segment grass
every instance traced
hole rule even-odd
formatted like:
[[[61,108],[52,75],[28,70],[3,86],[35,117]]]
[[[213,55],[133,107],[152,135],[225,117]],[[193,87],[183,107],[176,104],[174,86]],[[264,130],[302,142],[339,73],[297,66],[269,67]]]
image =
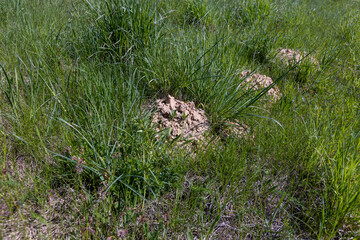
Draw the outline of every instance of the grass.
[[[307,239],[358,239],[360,232],[359,165],[360,161],[359,58],[358,2],[350,0],[332,1],[289,1],[285,0],[223,1],[204,0],[150,1],[133,0],[73,1],[64,0],[46,1],[0,0],[0,145],[1,149],[0,212],[1,238],[45,239]],[[208,138],[196,149],[184,149],[169,141],[166,131],[159,135],[151,124],[151,112],[144,110],[144,106],[168,94],[185,101],[192,101],[207,112],[211,127]],[[245,87],[239,73],[243,69],[270,75],[275,84],[258,92]],[[277,59],[276,54],[282,47],[310,53],[303,61],[288,66]],[[240,137],[232,133],[224,134],[223,130],[229,121],[247,124],[253,137]],[[276,103],[266,96],[266,91],[277,85],[282,95]],[[319,68],[311,65],[310,55],[318,60]]]

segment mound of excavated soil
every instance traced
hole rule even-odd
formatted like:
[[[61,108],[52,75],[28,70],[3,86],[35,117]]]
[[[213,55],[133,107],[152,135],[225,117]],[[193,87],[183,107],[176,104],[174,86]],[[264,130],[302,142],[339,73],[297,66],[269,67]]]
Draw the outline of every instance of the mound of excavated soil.
[[[310,63],[319,67],[319,63],[313,56],[309,55],[306,52],[302,52],[298,50],[286,49],[279,49],[278,58],[282,61],[287,65],[291,65],[300,61],[304,58],[306,58]]]
[[[152,124],[156,126],[156,130],[159,131],[171,128],[170,137],[173,139],[182,135],[183,138],[188,138],[196,140],[200,140],[203,139],[203,135],[209,128],[210,123],[206,115],[204,110],[195,107],[194,102],[184,102],[176,99],[168,94],[167,98],[156,100],[155,104],[155,113],[152,120]]]
[[[256,90],[259,89],[267,87],[273,83],[272,79],[269,77],[268,76],[255,73],[251,75],[250,76],[251,72],[249,71],[243,71],[241,74],[242,77],[248,77],[244,80],[245,84],[246,82],[247,88],[252,88]],[[280,97],[280,93],[279,89],[275,86],[274,87],[270,89],[266,94],[275,100],[278,100]]]

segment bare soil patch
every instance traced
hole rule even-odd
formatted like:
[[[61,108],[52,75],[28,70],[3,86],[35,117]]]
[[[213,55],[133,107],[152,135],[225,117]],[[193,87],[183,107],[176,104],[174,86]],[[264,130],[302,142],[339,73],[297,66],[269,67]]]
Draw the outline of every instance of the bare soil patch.
[[[289,49],[279,49],[279,52],[277,56],[279,60],[280,60],[285,64],[289,66],[301,61],[305,58],[309,63],[318,67],[319,69],[319,63],[313,56],[309,55],[308,54],[308,53],[297,50]]]
[[[256,90],[263,88],[265,88],[272,84],[273,84],[273,80],[269,77],[265,75],[262,75],[257,73],[251,74],[251,71],[242,71],[241,74],[242,77],[246,79],[244,81],[245,83],[247,88],[252,88]],[[267,96],[271,97],[274,100],[278,100],[280,97],[280,90],[275,86],[267,92]]]
[[[169,95],[163,99],[159,99],[154,103],[155,111],[152,121],[152,123],[156,128],[157,131],[161,131],[166,129],[170,129],[170,138],[175,139],[173,138],[181,137],[184,139],[203,140],[204,133],[209,129],[210,123],[208,119],[204,110],[200,109],[195,106],[194,102],[184,102],[176,99]]]
[[[187,149],[195,150],[198,146],[196,143],[200,141],[204,141],[212,139],[213,135],[206,135],[206,133],[210,128],[210,123],[204,110],[195,107],[194,102],[185,102],[168,95],[167,97],[154,101],[156,102],[152,104],[147,108],[153,108],[155,112],[152,119],[152,125],[156,127],[156,131],[160,132],[168,130],[170,139],[180,138],[178,141],[178,145],[182,145]],[[223,137],[227,138],[231,136],[240,137],[247,137],[249,136],[252,141],[254,137],[249,135],[250,128],[246,125],[241,123],[238,120],[232,121],[227,120],[216,133],[220,135],[214,138],[216,142],[220,140]],[[193,146],[185,143],[190,140]]]

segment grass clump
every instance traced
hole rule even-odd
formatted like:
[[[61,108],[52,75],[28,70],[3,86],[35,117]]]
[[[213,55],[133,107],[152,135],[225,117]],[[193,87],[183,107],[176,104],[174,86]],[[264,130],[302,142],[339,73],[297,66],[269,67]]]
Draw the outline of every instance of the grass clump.
[[[155,37],[156,29],[161,27],[161,20],[157,20],[156,1],[123,1],[110,0],[98,2],[96,1],[89,2],[88,7],[91,13],[91,26],[86,33],[82,44],[87,47],[86,56],[97,58],[99,57],[115,61],[125,60],[139,51],[142,51],[151,44],[151,40]]]

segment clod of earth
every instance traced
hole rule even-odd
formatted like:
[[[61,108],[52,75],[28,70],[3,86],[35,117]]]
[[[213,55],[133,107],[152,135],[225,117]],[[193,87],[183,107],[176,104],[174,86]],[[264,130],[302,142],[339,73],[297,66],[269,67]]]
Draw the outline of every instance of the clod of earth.
[[[194,102],[184,102],[176,99],[169,95],[163,99],[156,100],[155,105],[155,112],[152,121],[152,125],[156,126],[156,130],[159,131],[171,128],[170,134],[170,138],[173,139],[182,135],[181,137],[196,140],[202,140],[204,134],[209,128],[210,124],[204,110],[195,107]]]
[[[272,84],[273,84],[273,81],[270,77],[256,73],[253,74],[252,75],[250,71],[244,71],[240,73],[242,77],[245,78],[244,83],[246,84],[246,88],[252,88],[256,90],[267,87]],[[274,87],[270,89],[266,94],[276,101],[280,98],[280,90],[275,85]]]

